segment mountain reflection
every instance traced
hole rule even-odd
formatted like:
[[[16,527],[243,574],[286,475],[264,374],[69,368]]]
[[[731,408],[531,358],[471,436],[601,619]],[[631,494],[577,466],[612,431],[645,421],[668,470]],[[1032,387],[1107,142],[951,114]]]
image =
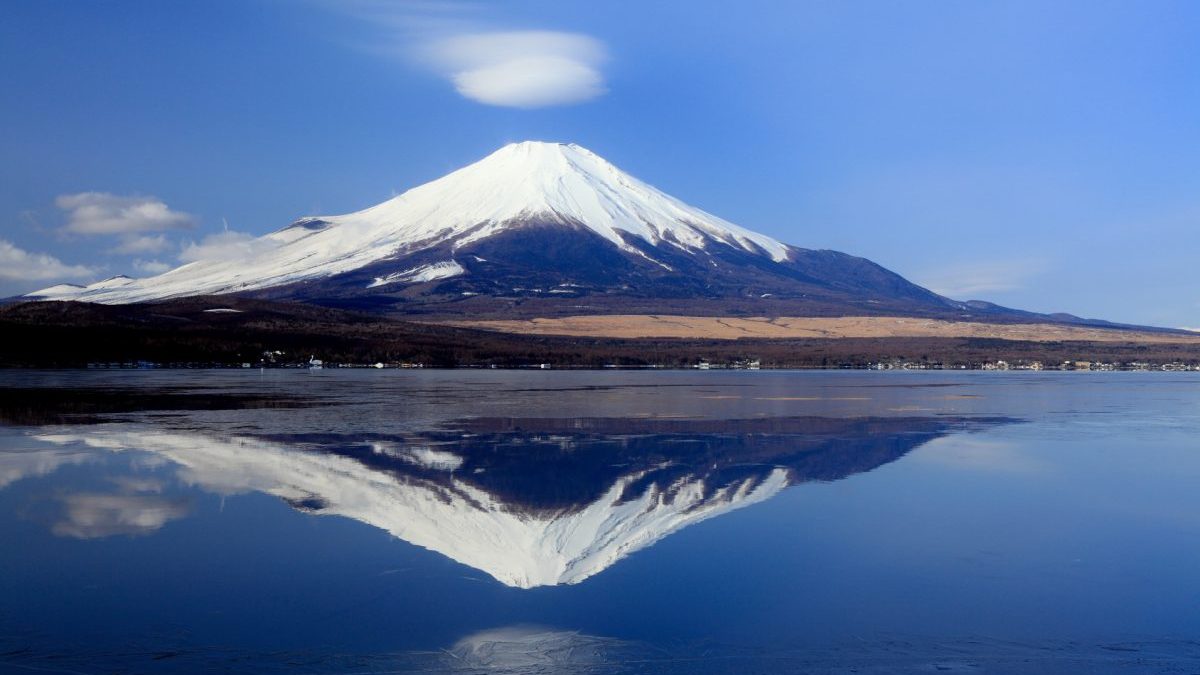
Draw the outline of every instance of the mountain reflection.
[[[725,420],[597,418],[569,419],[469,419],[423,434],[358,437],[308,434],[222,437],[144,427],[83,427],[81,433],[41,433],[36,438],[64,446],[82,443],[98,449],[148,451],[177,464],[176,475],[184,483],[224,495],[256,491],[275,495],[301,511],[350,517],[482,571],[509,586],[524,588],[580,582],[685,526],[770,498],[786,487],[804,482],[837,480],[887,464],[932,439],[1005,421],[996,419],[938,417],[854,418],[785,417]],[[146,526],[149,530],[185,513],[184,506],[131,491],[122,499],[91,497],[73,505],[73,521],[96,526],[72,531],[73,537]],[[140,515],[129,510],[143,503],[150,511]],[[89,503],[99,515],[88,521]]]

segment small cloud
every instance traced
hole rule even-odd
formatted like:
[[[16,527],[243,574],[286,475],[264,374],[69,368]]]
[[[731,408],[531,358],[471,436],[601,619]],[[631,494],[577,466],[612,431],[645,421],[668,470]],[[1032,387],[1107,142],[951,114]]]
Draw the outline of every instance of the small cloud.
[[[187,499],[131,494],[108,494],[82,493],[66,495],[62,499],[64,510],[63,518],[52,526],[52,532],[58,536],[82,539],[91,539],[119,535],[135,536],[153,533],[169,522],[185,517],[191,510],[190,503]]]
[[[601,96],[608,91],[599,67],[607,58],[604,44],[583,34],[549,31],[510,31],[457,35],[435,41],[427,47],[426,54],[439,70],[449,77],[458,92],[465,97],[489,105],[523,108],[532,108],[579,103]]]
[[[607,47],[598,39],[584,34],[554,30],[499,30],[492,21],[480,20],[481,6],[464,3],[386,3],[365,1],[330,3],[330,7],[357,17],[373,27],[378,34],[371,52],[393,58],[399,56],[431,69],[451,82],[458,93],[468,99],[488,105],[519,108],[533,108],[580,103],[604,95],[608,90],[601,68],[608,59]],[[355,37],[355,44],[372,43],[370,38]]]
[[[103,192],[84,192],[82,193],[60,195],[55,202],[58,207],[68,213],[68,223],[62,228],[64,232],[87,235],[125,234],[187,229],[193,226],[195,218],[189,214],[172,210],[162,201],[154,197],[121,196]]]
[[[147,261],[139,259],[133,261],[133,269],[140,274],[151,275],[158,275],[170,270],[172,268],[169,264],[155,260]]]
[[[154,235],[143,235],[127,234],[122,236],[121,241],[118,245],[109,250],[110,253],[129,255],[138,254],[148,254],[159,253],[171,247],[171,243],[164,234]]]
[[[181,262],[189,263],[204,260],[230,260],[248,257],[272,248],[276,245],[261,238],[257,238],[249,234],[229,230],[206,236],[199,242],[187,242],[178,257]]]
[[[110,477],[109,481],[116,485],[123,494],[148,493],[161,494],[166,487],[165,482],[159,479],[150,477],[128,476],[117,476],[115,477]]]
[[[28,252],[5,240],[0,239],[0,280],[17,282],[24,281],[34,281],[41,282],[57,280],[78,279],[95,276],[96,272],[93,268],[80,265],[69,265],[48,254]]]
[[[1029,282],[1045,271],[1047,265],[1044,260],[1023,259],[1019,260],[985,261],[969,263],[958,263],[917,276],[917,282],[935,292],[948,297],[962,300],[975,299],[985,294],[1018,290],[1026,287]]]

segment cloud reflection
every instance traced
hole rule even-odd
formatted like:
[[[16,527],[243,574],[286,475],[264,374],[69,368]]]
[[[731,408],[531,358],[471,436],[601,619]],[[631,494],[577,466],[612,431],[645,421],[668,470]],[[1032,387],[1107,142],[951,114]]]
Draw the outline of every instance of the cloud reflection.
[[[141,495],[86,493],[66,494],[61,499],[65,511],[61,520],[53,524],[52,531],[55,535],[81,539],[91,539],[122,535],[136,536],[153,533],[169,522],[183,518],[190,512],[190,501],[186,499]]]
[[[451,669],[490,672],[590,672],[598,667],[610,670],[615,662],[620,662],[623,655],[635,653],[635,645],[615,638],[594,636],[572,631],[534,626],[513,626],[481,631],[463,638],[447,651],[447,664]]]
[[[1028,474],[1041,472],[1049,468],[1047,464],[1023,452],[1019,446],[1009,442],[966,436],[956,436],[936,439],[926,444],[914,455],[912,460],[956,470]]]
[[[48,475],[67,465],[86,463],[94,459],[94,453],[86,450],[53,447],[42,449],[32,449],[10,450],[0,453],[0,489],[23,478]]]

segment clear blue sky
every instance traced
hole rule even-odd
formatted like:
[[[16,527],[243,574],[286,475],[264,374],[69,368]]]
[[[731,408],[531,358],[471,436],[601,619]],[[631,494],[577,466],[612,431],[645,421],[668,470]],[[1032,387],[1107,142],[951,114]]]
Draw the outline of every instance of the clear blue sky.
[[[0,15],[0,293],[176,265],[190,244],[219,243],[222,230],[260,235],[305,215],[355,211],[477,159],[508,141],[531,139],[575,141],[675,196],[744,226],[803,247],[836,249],[862,255],[942,292],[1030,309],[1170,326],[1200,326],[1200,39],[1200,2],[1064,2],[573,2],[439,3],[228,1],[127,2],[2,0]],[[541,79],[526,84],[511,75],[531,63]]]

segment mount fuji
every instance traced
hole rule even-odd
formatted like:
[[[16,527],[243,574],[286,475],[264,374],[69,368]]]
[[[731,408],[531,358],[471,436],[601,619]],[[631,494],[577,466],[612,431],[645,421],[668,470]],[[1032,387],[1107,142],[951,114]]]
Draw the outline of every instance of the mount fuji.
[[[309,217],[254,240],[233,258],[195,261],[148,279],[116,277],[86,286],[60,285],[29,294],[26,299],[71,300],[109,304],[139,303],[192,296],[234,294],[263,299],[299,300],[328,306],[398,313],[484,314],[609,312],[634,309],[671,313],[672,308],[711,314],[752,311],[799,314],[895,314],[950,317],[969,309],[977,315],[1012,312],[984,303],[960,303],[931,292],[870,261],[835,251],[801,249],[746,229],[691,206],[627,174],[589,150],[573,144],[522,142],[505,146],[480,161],[365,210],[338,216]]]

